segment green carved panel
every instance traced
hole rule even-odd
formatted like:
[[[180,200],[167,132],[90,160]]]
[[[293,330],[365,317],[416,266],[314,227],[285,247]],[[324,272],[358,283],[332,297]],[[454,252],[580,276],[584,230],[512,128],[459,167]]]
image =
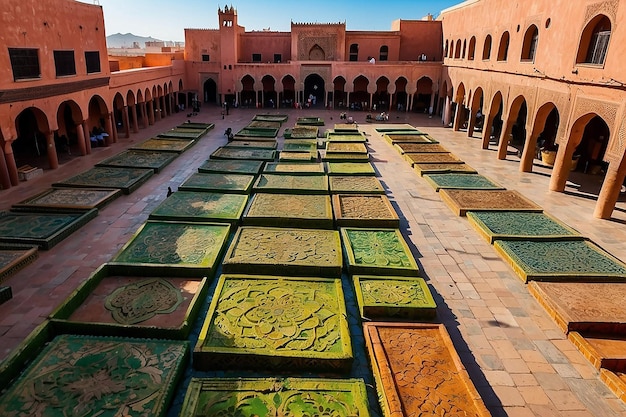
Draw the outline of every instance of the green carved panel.
[[[399,218],[386,195],[341,195],[333,195],[333,209],[338,227],[369,227],[392,228],[399,228]]]
[[[441,199],[449,206],[454,213],[460,216],[464,216],[469,211],[508,211],[543,212],[542,208],[515,190],[470,190],[448,189],[442,189],[439,194]]]
[[[214,124],[213,123],[191,122],[189,121],[177,126],[177,128],[191,129],[205,131],[209,132],[208,131],[214,128]]]
[[[331,230],[275,228],[265,227],[247,227],[240,227],[224,258],[222,267],[224,272],[231,273],[249,273],[276,274],[298,276],[312,276],[337,277],[341,276],[342,260],[342,253],[339,232]]]
[[[280,128],[282,125],[282,121],[259,120],[258,120],[253,120],[253,121],[249,123],[246,127],[251,128]]]
[[[428,135],[424,134],[411,134],[407,132],[402,133],[385,133],[382,138],[387,142],[392,145],[403,143],[422,143],[429,144],[436,143],[434,144],[440,143]]]
[[[276,157],[276,151],[271,149],[240,148],[232,148],[220,147],[210,155],[210,159],[234,159],[245,160],[268,161],[273,161]]]
[[[188,417],[220,416],[239,417],[268,417],[275,416],[294,417],[298,416],[369,417],[367,394],[363,380],[351,379],[325,379],[321,378],[309,379],[294,378],[280,379],[206,379],[192,378],[184,403],[181,415]]]
[[[249,207],[243,219],[243,225],[260,226],[295,227],[329,229],[333,229],[333,212],[331,206],[330,195],[301,195],[258,193],[253,196]]]
[[[368,141],[364,134],[360,133],[350,134],[345,133],[341,133],[329,132],[326,137],[329,142],[349,142],[364,143]]]
[[[229,235],[230,224],[169,222],[147,221],[122,248],[113,259],[113,263],[122,263],[128,267],[129,271],[140,270],[152,271],[152,273],[174,273],[180,276],[212,276]]]
[[[353,123],[339,123],[334,125],[334,132],[342,133],[355,134],[359,133],[359,131],[357,125]]]
[[[312,194],[328,194],[328,181],[326,175],[288,175],[280,174],[262,173],[254,184],[253,190],[258,193],[263,192],[277,193]]]
[[[108,167],[135,168],[151,168],[157,173],[174,160],[178,155],[178,154],[170,152],[148,151],[138,150],[126,150],[110,158],[108,158],[95,165],[97,166]]]
[[[324,163],[299,163],[277,162],[269,162],[265,164],[263,172],[265,173],[295,175],[325,175]]]
[[[436,304],[426,282],[421,278],[389,277],[355,275],[353,279],[356,294],[362,317],[369,319],[408,319],[412,320],[433,319],[436,315]]]
[[[254,175],[258,174],[263,166],[264,162],[260,161],[232,160],[207,160],[197,169],[201,173],[215,173],[238,174],[247,174]]]
[[[296,123],[297,125],[310,126],[324,126],[324,119],[319,117],[298,117]]]
[[[494,212],[486,211],[484,212],[468,212],[467,217],[471,224],[491,243],[498,239],[510,240],[511,239],[523,239],[527,240],[542,239],[554,239],[573,240],[577,238],[583,239],[583,237],[575,230],[554,218],[544,213],[506,212]]]
[[[250,192],[255,175],[235,174],[205,173],[194,173],[178,187],[178,191],[210,192],[223,193],[248,194]]]
[[[121,190],[112,190],[68,188],[56,188],[49,189],[35,196],[14,205],[13,209],[25,209],[33,211],[61,211],[69,209],[74,210],[88,210],[96,208],[101,208],[121,195]]]
[[[409,153],[449,153],[450,151],[446,148],[440,144],[428,143],[397,143],[393,146],[402,154]]]
[[[193,139],[184,140],[186,139],[177,139],[155,138],[151,138],[141,143],[133,146],[130,148],[136,150],[159,151],[165,151],[181,153],[188,149],[195,144],[196,141]]]
[[[326,147],[326,153],[351,153],[368,154],[368,149],[364,143],[340,142],[327,142]]]
[[[283,123],[287,121],[288,119],[288,115],[280,114],[258,114],[254,116],[253,120],[256,121],[263,121],[278,122]]]
[[[496,240],[494,246],[504,259],[509,262],[517,274],[526,282],[531,280],[548,281],[579,281],[583,280],[600,282],[615,281],[626,281],[626,265],[591,242],[582,240],[560,241],[516,241]]]
[[[52,213],[0,212],[0,243],[12,243],[32,245],[37,245],[43,249],[50,249],[91,220],[97,216],[97,209],[91,209],[93,210],[68,213]]]
[[[326,152],[322,158],[322,161],[329,162],[345,162],[349,163],[356,162],[365,162],[369,161],[369,155],[366,153],[346,153],[334,152],[330,153]]]
[[[352,351],[342,288],[340,279],[300,278],[277,276],[233,275],[221,275],[194,352],[194,366],[199,370],[218,369],[292,369],[338,371],[349,371],[352,360]]]
[[[399,229],[375,229],[341,228],[343,246],[346,252],[348,271],[352,274],[387,275],[417,276],[419,272],[418,266],[406,242]]]
[[[297,125],[290,129],[290,138],[295,139],[316,139],[318,135],[319,129],[317,126],[309,126]]]
[[[311,162],[317,160],[317,151],[309,152],[287,151],[280,151],[278,159],[282,162]]]
[[[196,140],[201,138],[205,134],[198,131],[187,131],[183,130],[172,130],[158,134],[157,137],[160,138],[171,138],[192,139]]]
[[[77,188],[108,188],[121,189],[124,194],[129,194],[135,190],[150,178],[154,173],[154,169],[142,168],[128,168],[106,167],[96,167],[58,183],[53,183],[52,186]]]
[[[188,342],[182,342],[61,335],[55,338],[49,344],[0,399],[0,415],[17,417],[48,416],[71,417],[110,416],[164,416],[187,358]]]
[[[373,176],[329,176],[329,182],[330,192],[333,194],[385,194],[385,189],[379,180]]]
[[[298,139],[300,140],[288,140],[290,139],[284,141],[283,146],[283,151],[307,152],[314,153],[317,151],[317,140]]]
[[[248,195],[244,194],[231,194],[217,193],[177,191],[163,201],[150,215],[150,219],[159,220],[174,220],[196,222],[208,222],[212,221],[221,222],[228,222],[232,224],[238,223],[242,215],[248,200]]]
[[[327,168],[328,175],[375,175],[376,172],[373,166],[368,162],[328,162],[327,164],[328,170]]]
[[[250,148],[265,149],[269,149],[273,150],[277,148],[277,141],[264,141],[242,140],[233,140],[223,147],[230,149],[231,148]]]
[[[430,185],[437,191],[444,189],[492,189],[501,190],[505,188],[486,177],[480,174],[476,174],[464,173],[460,174],[456,173],[446,173],[444,174],[429,174],[423,176]]]
[[[279,130],[278,128],[254,128],[246,127],[237,132],[235,136],[238,137],[263,138],[276,138]]]
[[[455,173],[477,173],[477,171],[468,165],[464,163],[422,163],[414,163],[413,168],[416,173],[421,176],[428,174]]]

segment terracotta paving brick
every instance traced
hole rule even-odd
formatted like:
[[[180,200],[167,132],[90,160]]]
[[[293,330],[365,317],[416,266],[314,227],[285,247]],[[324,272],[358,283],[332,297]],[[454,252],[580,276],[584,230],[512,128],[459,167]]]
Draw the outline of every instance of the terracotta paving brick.
[[[375,166],[394,206],[399,212],[404,233],[438,302],[438,317],[449,329],[456,348],[485,402],[494,416],[525,417],[626,416],[626,406],[600,380],[597,372],[581,355],[489,243],[481,238],[465,218],[454,215],[435,192],[370,125],[358,125],[369,137],[368,147],[375,156]],[[238,130],[250,121],[256,110],[237,109],[225,120],[221,119],[220,109],[207,106],[194,120],[215,123],[215,128],[196,145],[150,179],[133,194],[121,197],[101,210],[97,217],[53,249],[42,253],[39,260],[20,271],[6,282],[13,287],[14,299],[0,306],[0,361],[23,339],[22,335],[31,330],[96,268],[110,259],[146,219],[149,212],[165,199],[168,185],[175,190],[216,148],[227,142],[222,134],[227,126]],[[438,119],[409,113],[397,115],[396,123],[409,123],[428,132],[466,163],[509,189],[519,191],[566,224],[575,225],[578,230],[618,258],[626,261],[626,202],[620,200],[613,216],[615,221],[593,219],[595,201],[576,195],[576,189],[568,187],[568,193],[548,192],[550,168],[533,166],[534,173],[519,173],[519,159],[511,155],[501,162],[491,150],[482,150],[477,135],[471,140],[465,133],[443,128]],[[0,210],[6,210],[13,204],[49,187],[51,183],[92,166],[97,162],[186,120],[185,114],[174,114],[107,148],[96,148],[91,155],[79,158],[26,184],[0,191]],[[326,119],[326,128],[332,127],[338,111],[318,110],[315,115]],[[284,110],[290,117],[288,128],[303,111]],[[357,318],[351,317],[348,324],[357,334],[360,324]],[[367,365],[357,359],[355,366],[367,372]],[[365,118],[365,113],[355,113],[357,121]]]

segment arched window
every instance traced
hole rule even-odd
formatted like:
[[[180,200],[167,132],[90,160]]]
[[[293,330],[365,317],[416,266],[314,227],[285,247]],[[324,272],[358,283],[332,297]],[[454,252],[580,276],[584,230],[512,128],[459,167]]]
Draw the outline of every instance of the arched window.
[[[453,39],[450,44],[449,58],[453,58],[454,54],[454,49],[455,43]]]
[[[603,15],[599,15],[590,21],[583,31],[580,42],[576,63],[584,63],[601,65],[604,64],[611,34],[611,23],[608,17]]]
[[[475,36],[472,36],[469,43],[468,56],[468,60],[474,60],[475,52],[476,40]]]
[[[463,44],[462,54],[461,58],[464,59],[465,59],[466,53],[467,41],[465,40],[464,39]]]
[[[352,44],[350,45],[349,56],[349,61],[358,61],[358,51],[359,47],[358,44]]]
[[[497,60],[500,61],[507,61],[509,43],[510,39],[510,36],[508,31],[507,31],[503,33],[501,38],[500,43],[498,50]]]
[[[536,25],[531,25],[527,30],[524,36],[524,40],[522,48],[521,59],[523,61],[534,61],[537,47],[538,39],[538,29]]]
[[[388,59],[388,46],[386,45],[384,45],[380,47],[379,56],[379,61],[387,61]]]
[[[450,41],[446,40],[444,50],[444,57],[448,57],[448,52],[449,42]]]
[[[487,60],[490,59],[491,48],[492,46],[492,39],[491,35],[487,35],[484,42],[482,58],[483,60]]]
[[[461,55],[461,39],[457,40],[455,48],[455,53],[454,58],[459,59]]]

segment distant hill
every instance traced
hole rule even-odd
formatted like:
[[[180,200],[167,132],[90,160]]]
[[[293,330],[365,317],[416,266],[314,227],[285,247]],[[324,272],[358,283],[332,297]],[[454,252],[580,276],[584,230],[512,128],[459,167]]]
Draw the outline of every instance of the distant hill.
[[[116,34],[110,35],[106,37],[107,48],[132,48],[135,42],[138,44],[139,48],[145,48],[145,42],[161,41],[152,37],[144,37],[135,35],[131,33],[122,34],[117,32]]]

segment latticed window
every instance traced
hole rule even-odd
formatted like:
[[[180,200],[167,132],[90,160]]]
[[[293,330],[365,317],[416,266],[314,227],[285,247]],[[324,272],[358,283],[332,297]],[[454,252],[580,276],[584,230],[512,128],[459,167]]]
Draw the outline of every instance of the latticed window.
[[[99,51],[86,51],[85,54],[86,69],[87,73],[96,73],[101,72],[101,68],[100,61]]]
[[[388,59],[388,46],[384,45],[380,47],[379,61],[387,61]]]
[[[67,76],[76,74],[74,51],[54,51],[54,57],[56,73],[56,76]]]
[[[608,50],[608,47],[611,35],[611,22],[607,16],[599,15],[590,21],[583,31],[581,38],[576,63],[583,63],[599,65],[604,64]]]
[[[352,61],[358,61],[358,44],[351,44],[350,47],[349,56],[349,60]]]
[[[38,56],[38,49],[22,48],[9,48],[9,52],[10,60],[14,77],[14,80],[28,79],[33,78],[38,78],[41,76]]]

